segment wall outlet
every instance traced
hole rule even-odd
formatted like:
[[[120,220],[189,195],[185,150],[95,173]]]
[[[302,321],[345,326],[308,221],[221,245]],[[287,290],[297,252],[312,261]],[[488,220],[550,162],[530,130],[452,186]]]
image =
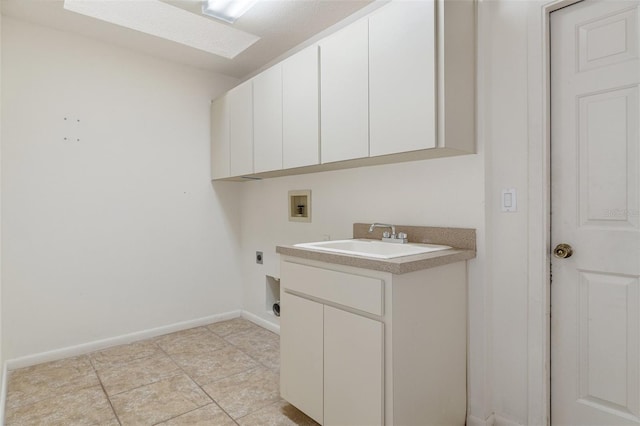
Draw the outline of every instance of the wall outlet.
[[[263,264],[263,252],[259,251],[256,251],[256,263],[259,264]]]

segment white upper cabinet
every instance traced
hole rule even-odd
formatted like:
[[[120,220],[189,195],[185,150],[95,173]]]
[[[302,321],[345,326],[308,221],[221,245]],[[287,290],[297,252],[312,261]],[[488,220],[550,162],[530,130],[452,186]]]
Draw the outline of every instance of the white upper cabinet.
[[[253,97],[252,80],[245,82],[228,92],[227,96],[229,112],[229,168],[231,176],[240,176],[254,174],[253,161]]]
[[[367,157],[369,156],[369,127],[368,34],[368,22],[364,18],[320,42],[321,86],[321,162],[325,163]]]
[[[436,58],[435,3],[431,1],[417,1],[413,2],[399,1],[390,3],[369,17],[369,70],[370,122],[370,155],[374,156],[432,148],[436,148]]]
[[[229,120],[227,95],[224,95],[212,102],[211,107],[211,173],[212,179],[220,179],[230,177],[229,165]]]
[[[286,60],[282,63],[283,129],[283,169],[319,164],[319,85],[318,46],[314,45],[299,52]]]
[[[254,148],[254,172],[257,173],[283,169],[282,156],[283,150],[282,103],[282,65],[278,64],[256,76],[253,80]]]
[[[475,119],[476,97],[475,0],[392,0],[387,4],[274,66],[232,90],[212,107],[212,175],[214,179],[236,179],[249,175],[267,177],[475,153],[476,125]]]

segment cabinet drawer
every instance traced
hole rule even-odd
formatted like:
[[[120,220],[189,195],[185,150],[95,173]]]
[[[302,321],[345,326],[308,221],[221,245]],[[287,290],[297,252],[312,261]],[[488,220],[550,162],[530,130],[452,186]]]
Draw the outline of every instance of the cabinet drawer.
[[[376,315],[383,315],[383,280],[297,264],[286,261],[282,263],[281,282],[285,290],[289,290],[305,294],[356,309]]]

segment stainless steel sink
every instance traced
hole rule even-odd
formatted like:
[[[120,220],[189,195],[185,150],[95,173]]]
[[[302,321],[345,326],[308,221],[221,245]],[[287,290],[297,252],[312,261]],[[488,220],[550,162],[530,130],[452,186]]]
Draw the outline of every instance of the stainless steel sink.
[[[387,259],[421,254],[450,249],[452,248],[448,246],[410,243],[406,244],[396,244],[385,242],[378,240],[356,239],[342,240],[301,243],[293,245],[297,247],[329,252],[376,258]]]

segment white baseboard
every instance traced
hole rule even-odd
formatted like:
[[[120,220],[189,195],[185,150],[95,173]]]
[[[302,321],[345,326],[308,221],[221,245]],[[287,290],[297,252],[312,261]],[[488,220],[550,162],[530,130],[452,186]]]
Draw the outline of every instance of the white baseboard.
[[[150,338],[157,336],[230,319],[238,317],[244,314],[239,310],[229,312],[181,322],[155,328],[132,333],[78,345],[13,359],[5,361],[5,370],[13,370],[46,362],[54,361],[66,358],[85,354],[110,347],[116,346]],[[7,375],[3,375],[3,393],[4,391],[4,381]]]
[[[3,365],[2,378],[0,392],[0,426],[5,424],[4,418],[5,420],[5,411],[7,391],[8,377],[8,370],[6,361]]]
[[[280,326],[272,323],[256,315],[246,311],[242,311],[241,316],[246,319],[264,328],[277,334],[280,334]]]
[[[488,418],[484,420],[478,417],[474,416],[471,415],[467,416],[467,420],[466,425],[469,426],[494,426],[495,424],[495,419],[493,414],[488,417]]]

